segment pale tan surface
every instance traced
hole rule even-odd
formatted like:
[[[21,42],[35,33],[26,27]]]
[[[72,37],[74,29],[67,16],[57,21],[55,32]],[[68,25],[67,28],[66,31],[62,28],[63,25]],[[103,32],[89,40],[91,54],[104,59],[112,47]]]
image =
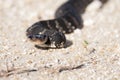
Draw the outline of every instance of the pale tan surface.
[[[19,70],[26,69],[37,69],[37,71],[35,72],[29,72],[25,73],[17,74],[18,70],[15,70],[13,75],[4,77],[0,77],[0,80],[55,80],[119,80],[120,78],[120,9],[119,4],[120,6],[120,0],[109,0],[109,1],[102,9],[98,10],[95,4],[92,4],[94,5],[88,7],[86,13],[83,15],[85,27],[81,30],[75,30],[75,32],[71,34],[67,35],[67,39],[72,41],[74,43],[70,47],[61,49],[57,49],[43,50],[35,48],[33,44],[28,40],[27,39],[25,33],[26,29],[40,18],[40,20],[53,18],[54,13],[58,6],[65,2],[65,0],[57,1],[59,0],[0,0],[0,74],[2,74],[3,70],[7,70],[7,65],[9,69],[18,68],[22,68]],[[82,68],[78,69],[62,71],[63,72],[58,72],[59,69],[66,67],[73,67],[77,66],[83,64]],[[85,42],[87,40],[88,44]],[[14,64],[14,66],[11,65]],[[47,68],[44,67],[46,66]]]

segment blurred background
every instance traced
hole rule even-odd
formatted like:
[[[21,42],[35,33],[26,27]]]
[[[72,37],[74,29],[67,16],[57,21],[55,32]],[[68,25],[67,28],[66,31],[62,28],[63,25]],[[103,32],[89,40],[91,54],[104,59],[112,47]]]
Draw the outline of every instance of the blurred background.
[[[95,0],[90,4],[87,6],[85,12],[81,15],[84,22],[84,25],[82,29],[76,29],[73,33],[69,34],[66,35],[67,39],[71,41],[72,41],[72,45],[66,48],[58,49],[52,49],[46,50],[36,49],[38,48],[34,47],[34,44],[29,41],[26,36],[26,29],[31,26],[34,22],[41,20],[45,20],[52,19],[54,18],[54,14],[58,7],[67,1],[68,0],[59,0],[61,1],[55,0],[0,0],[0,80],[9,80],[7,79],[14,80],[68,80],[119,80],[120,78],[120,23],[120,0],[109,0],[103,5],[105,6],[101,6],[102,4],[98,1],[100,0]],[[32,72],[25,72],[18,74],[21,70],[25,70],[35,69],[38,71]],[[84,66],[77,68],[75,67],[82,65]],[[7,74],[11,74],[10,76],[6,76],[4,75],[9,75]],[[62,72],[59,71],[62,70]]]

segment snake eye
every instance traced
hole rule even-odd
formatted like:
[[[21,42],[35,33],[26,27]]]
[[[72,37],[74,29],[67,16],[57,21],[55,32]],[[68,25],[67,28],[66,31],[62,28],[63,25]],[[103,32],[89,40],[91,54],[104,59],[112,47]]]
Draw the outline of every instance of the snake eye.
[[[43,34],[39,34],[35,35],[36,40],[37,39],[39,39],[43,40],[47,38],[47,36]]]
[[[34,35],[28,35],[28,38],[33,39],[41,39],[42,40],[47,38],[47,36],[43,34],[36,34]]]

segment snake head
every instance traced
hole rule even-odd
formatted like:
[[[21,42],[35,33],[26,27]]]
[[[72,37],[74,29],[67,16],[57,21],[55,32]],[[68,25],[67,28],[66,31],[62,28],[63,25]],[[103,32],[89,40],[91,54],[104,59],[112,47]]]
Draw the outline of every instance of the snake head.
[[[41,45],[46,43],[48,39],[48,38],[49,37],[44,34],[36,34],[32,35],[28,35],[28,38],[33,42],[36,44],[37,44]]]

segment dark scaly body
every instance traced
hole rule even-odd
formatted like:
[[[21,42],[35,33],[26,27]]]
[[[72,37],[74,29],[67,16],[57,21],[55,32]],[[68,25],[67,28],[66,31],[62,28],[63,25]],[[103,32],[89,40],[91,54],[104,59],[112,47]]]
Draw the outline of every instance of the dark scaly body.
[[[58,8],[58,10],[56,12],[55,16],[56,18],[52,20],[50,20],[40,21],[35,23],[30,27],[28,28],[26,32],[27,32],[27,37],[32,41],[38,44],[39,44],[40,47],[64,47],[64,46],[66,42],[66,38],[64,34],[65,33],[69,33],[73,32],[76,28],[82,28],[82,22],[83,24],[80,13],[81,15],[85,10],[86,6],[94,0],[70,0]]]

